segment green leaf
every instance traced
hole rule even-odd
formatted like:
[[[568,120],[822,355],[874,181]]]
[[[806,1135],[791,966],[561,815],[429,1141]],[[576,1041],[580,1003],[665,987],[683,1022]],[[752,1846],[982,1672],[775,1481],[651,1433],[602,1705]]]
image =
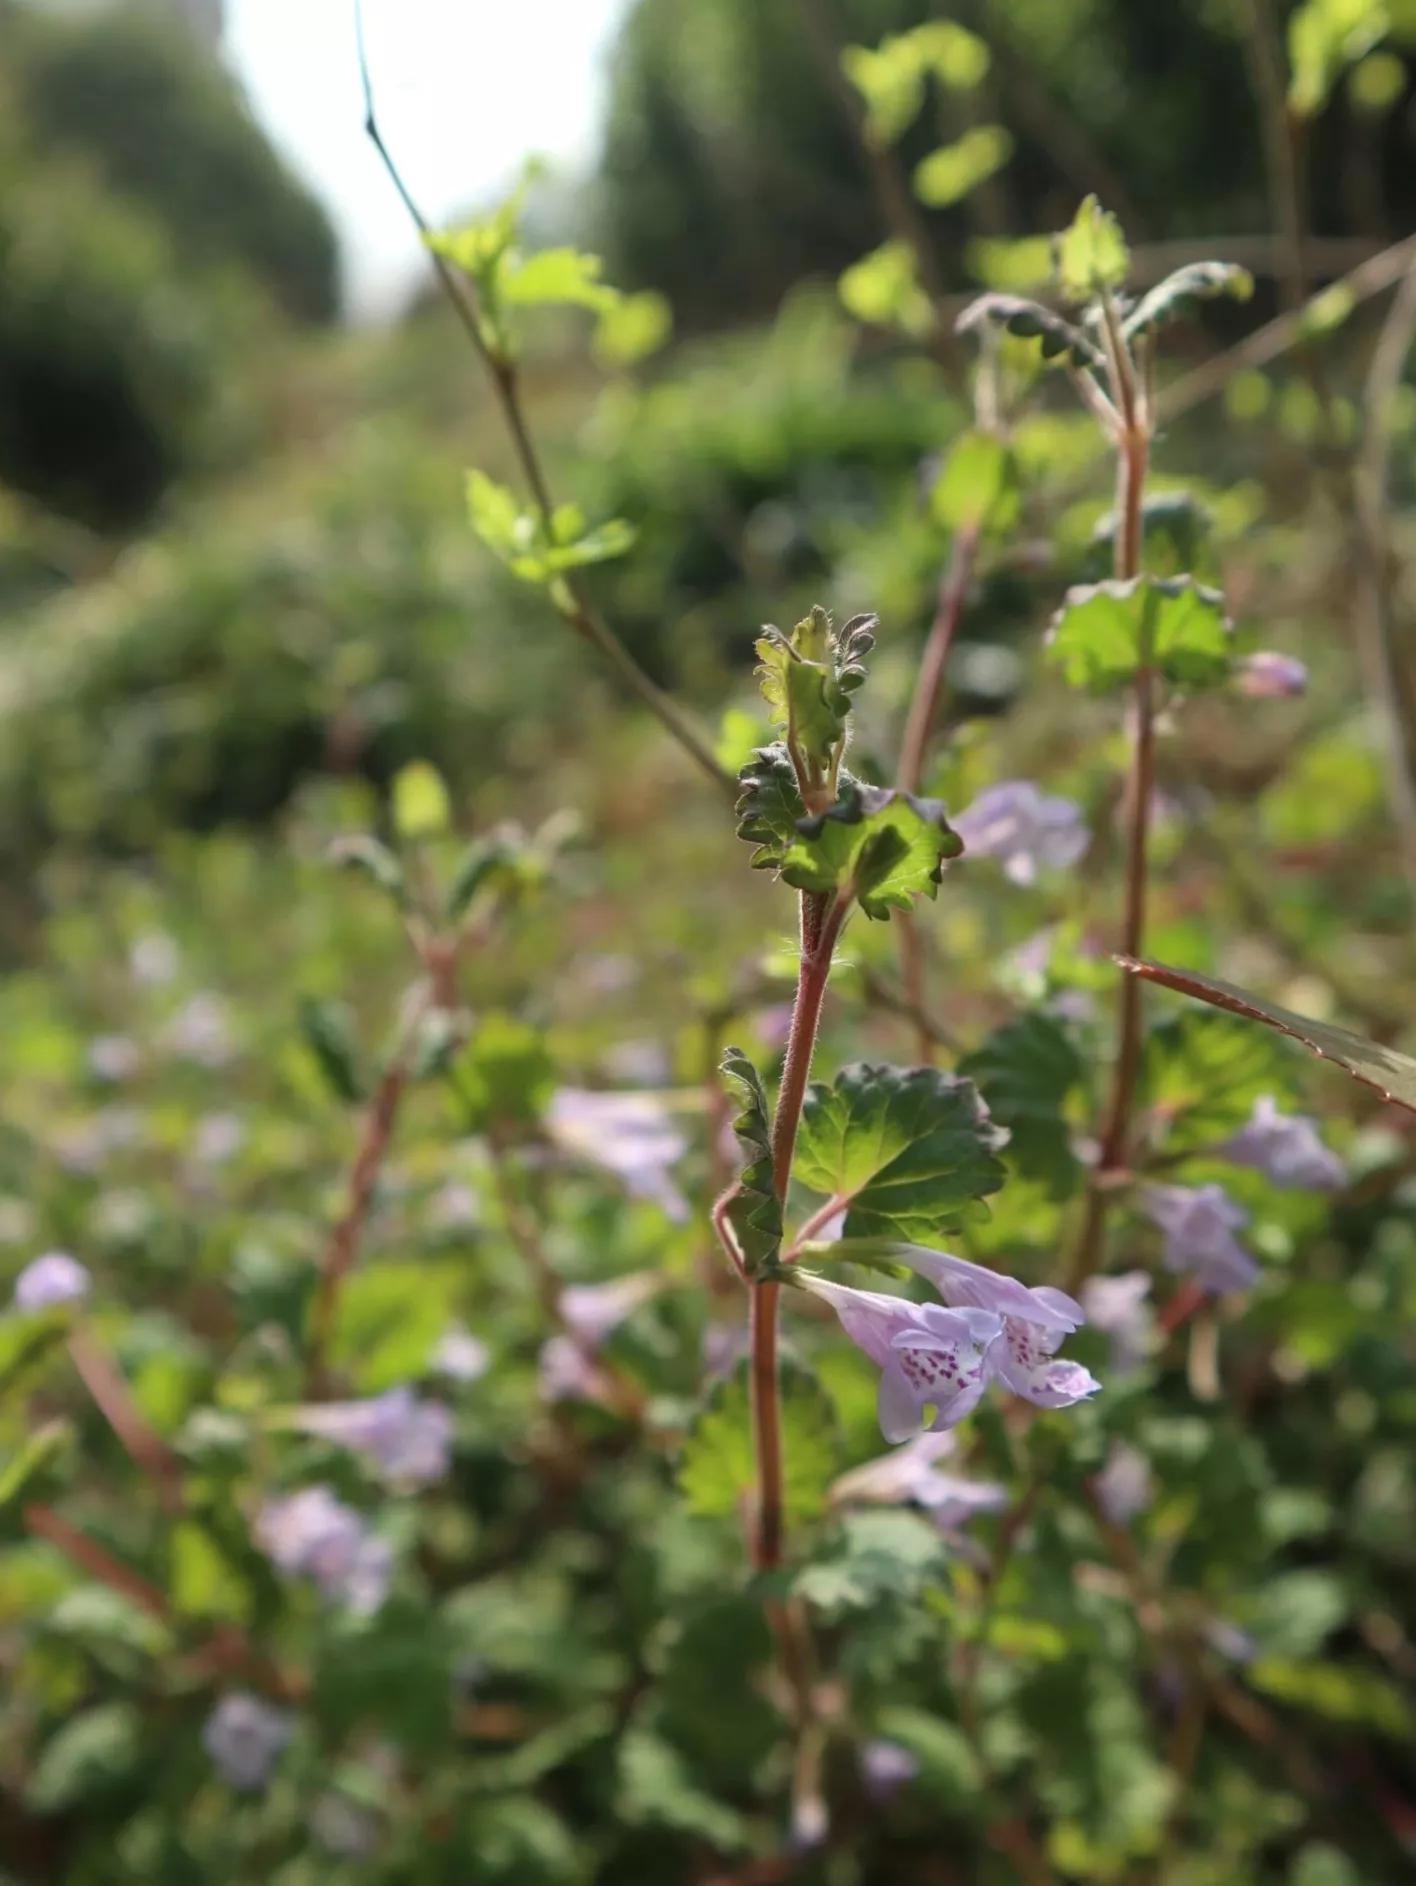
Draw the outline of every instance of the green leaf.
[[[765,1092],[758,1072],[741,1049],[726,1047],[721,1064],[722,1072],[740,1107],[732,1125],[741,1151],[740,1190],[726,1209],[749,1276],[777,1258],[783,1231],[781,1203],[775,1191],[769,1115]]]
[[[71,1305],[60,1305],[49,1309],[31,1312],[10,1312],[0,1316],[0,1396],[23,1387],[28,1378],[63,1341],[72,1326],[74,1313]]]
[[[920,1515],[904,1511],[849,1513],[823,1559],[806,1567],[795,1580],[796,1591],[818,1610],[831,1617],[892,1601],[916,1601],[928,1584],[944,1577],[947,1563],[944,1545],[937,1529]]]
[[[539,1117],[555,1085],[555,1065],[540,1031],[525,1021],[505,1013],[493,1011],[481,1015],[472,1036],[449,1070],[449,1079],[460,1102],[468,1129],[479,1132],[491,1126],[531,1126]]]
[[[750,1411],[749,1371],[745,1362],[716,1386],[685,1438],[679,1469],[679,1487],[691,1511],[704,1516],[741,1517],[756,1488],[756,1465]],[[818,1517],[825,1508],[827,1491],[840,1466],[841,1443],[835,1406],[810,1371],[785,1360],[780,1367],[780,1401],[784,1475],[783,1501],[787,1519],[799,1523]]]
[[[1211,261],[1193,263],[1182,266],[1145,294],[1123,321],[1122,332],[1127,341],[1133,341],[1175,320],[1190,316],[1201,301],[1227,296],[1244,302],[1253,293],[1253,278],[1249,271],[1235,264]]]
[[[890,145],[910,126],[923,105],[927,67],[910,35],[888,36],[877,49],[851,45],[842,50],[841,67],[862,98],[866,131],[877,144]]]
[[[506,560],[516,551],[529,547],[525,527],[533,521],[524,516],[515,495],[508,489],[474,467],[466,475],[466,493],[470,523],[478,536],[501,560]]]
[[[1025,1177],[1040,1180],[1054,1199],[1070,1195],[1080,1170],[1072,1149],[1063,1105],[1082,1077],[1082,1063],[1061,1025],[1047,1015],[1027,1014],[994,1031],[973,1054],[960,1061],[957,1072],[976,1083],[993,1118],[1009,1132],[1008,1158]]]
[[[965,261],[969,272],[987,288],[1017,294],[1043,288],[1051,281],[1053,273],[1053,243],[1048,236],[1030,236],[1021,238],[979,237],[970,239],[965,246]]]
[[[1197,576],[1213,558],[1210,543],[1214,521],[1211,511],[1186,491],[1153,493],[1143,500],[1141,564],[1147,575],[1166,577]],[[1098,580],[1105,580],[1114,563],[1116,516],[1109,512],[1098,524],[1088,548],[1088,566]]]
[[[838,294],[845,309],[859,322],[887,329],[896,329],[916,339],[927,335],[934,325],[935,315],[931,301],[919,278],[917,260],[909,244],[894,238],[859,259],[842,273],[838,282]]]
[[[865,680],[865,659],[874,645],[875,616],[854,616],[837,631],[828,612],[817,604],[788,637],[769,624],[757,642],[759,688],[779,730],[785,735],[788,747],[809,762],[827,766],[842,740],[853,694]]]
[[[1291,73],[1289,95],[1290,109],[1300,117],[1312,117],[1322,109],[1342,71],[1361,60],[1384,36],[1390,27],[1390,12],[1383,0],[1305,0],[1291,14],[1288,21],[1288,53]]]
[[[940,1813],[973,1817],[981,1811],[982,1786],[976,1757],[964,1732],[956,1725],[917,1707],[899,1705],[886,1708],[877,1713],[873,1726],[875,1734],[903,1746],[916,1756],[930,1799]]]
[[[704,1842],[725,1853],[740,1850],[748,1843],[747,1825],[740,1813],[706,1793],[697,1783],[685,1758],[667,1741],[644,1728],[634,1727],[624,1734],[619,1746],[616,1819],[626,1825],[666,1828]]]
[[[472,842],[463,853],[453,873],[447,897],[446,909],[449,919],[456,921],[463,917],[480,891],[516,878],[516,853],[504,834],[492,834]]]
[[[400,907],[406,902],[406,886],[402,866],[395,854],[379,840],[368,834],[355,834],[336,840],[329,850],[330,861],[341,867],[361,872],[392,898]]]
[[[392,784],[392,809],[394,826],[400,838],[407,842],[443,835],[451,825],[451,805],[446,785],[439,771],[429,762],[415,760],[403,766],[394,777]]]
[[[303,1038],[334,1097],[352,1103],[360,1102],[367,1090],[367,1082],[361,1066],[361,1057],[350,1012],[343,1003],[306,996],[300,999],[298,1018]]]
[[[40,1425],[26,1437],[16,1452],[0,1466],[0,1517],[20,1503],[37,1497],[58,1469],[66,1463],[73,1451],[74,1436],[71,1424],[62,1420],[51,1420]]]
[[[337,1316],[330,1343],[331,1360],[361,1393],[375,1393],[416,1379],[427,1371],[432,1354],[455,1315],[460,1288],[456,1265],[422,1260],[416,1266],[394,1263],[369,1263],[351,1273],[339,1295]]]
[[[659,351],[669,341],[673,328],[673,313],[669,301],[655,290],[620,294],[603,309],[595,331],[594,346],[597,355],[609,365],[625,367],[634,365]]]
[[[619,291],[601,281],[602,258],[567,247],[552,247],[537,252],[524,259],[515,259],[503,270],[500,286],[502,300],[509,304],[527,306],[554,304],[579,306],[601,314],[619,300]]]
[[[632,527],[623,519],[611,519],[591,528],[577,505],[562,505],[554,512],[549,529],[541,516],[521,509],[513,493],[475,469],[468,472],[466,486],[469,517],[476,534],[507,568],[522,581],[543,586],[565,571],[619,557],[631,547],[636,537]]]
[[[795,888],[817,892],[842,891],[853,895],[868,919],[886,920],[892,909],[907,909],[918,896],[935,897],[945,861],[960,854],[963,843],[948,825],[944,804],[895,789],[870,786],[843,776],[838,801],[824,813],[797,820],[794,838],[780,857],[780,876]]]
[[[1282,1069],[1271,1038],[1213,1010],[1192,1010],[1157,1026],[1146,1043],[1142,1081],[1143,1100],[1164,1125],[1166,1152],[1192,1150],[1216,1144],[1239,1130],[1250,1117],[1254,1101],[1282,1084]]]
[[[1016,521],[1020,500],[1017,460],[1010,446],[993,433],[969,430],[956,439],[930,494],[930,512],[936,522],[953,532],[970,529],[1004,532]]]
[[[1303,1661],[1267,1656],[1250,1665],[1245,1676],[1249,1684],[1262,1693],[1335,1723],[1375,1730],[1393,1740],[1407,1743],[1416,1738],[1416,1722],[1410,1701],[1395,1684],[1367,1668],[1326,1661]]]
[[[932,151],[916,168],[913,181],[916,194],[930,208],[943,208],[958,202],[999,170],[1009,159],[1013,150],[1013,139],[1007,130],[997,125],[978,125],[970,128],[957,141]]]
[[[862,1062],[844,1067],[831,1086],[813,1082],[806,1098],[793,1173],[814,1192],[850,1200],[844,1229],[846,1238],[881,1236],[921,1242],[987,1213],[981,1199],[1001,1186],[1005,1171],[996,1153],[1005,1136],[993,1125],[972,1081],[932,1068],[908,1069]]]
[[[1048,631],[1048,653],[1070,683],[1099,693],[1129,683],[1143,666],[1152,666],[1173,684],[1191,689],[1213,686],[1228,678],[1232,668],[1231,631],[1220,594],[1189,579],[1140,577],[1127,581],[1110,580],[1069,590]]]
[[[1346,1029],[1303,1016],[1224,981],[1166,965],[1123,956],[1116,958],[1125,970],[1248,1020],[1260,1022],[1295,1040],[1317,1056],[1334,1062],[1362,1084],[1369,1086],[1390,1102],[1416,1113],[1416,1059],[1366,1039]]]
[[[146,1741],[141,1713],[133,1702],[113,1702],[86,1709],[71,1717],[48,1740],[33,1771],[25,1796],[28,1806],[37,1813],[54,1814],[113,1792],[131,1779],[140,1765]]]
[[[784,744],[776,743],[757,750],[738,776],[741,791],[736,803],[737,836],[757,847],[750,861],[752,868],[779,870],[785,852],[797,837],[796,827],[804,812],[795,774]]]
[[[956,320],[955,331],[960,334],[975,332],[991,325],[1000,327],[1016,338],[1039,341],[1043,358],[1048,360],[1062,358],[1079,367],[1101,367],[1102,355],[1088,336],[1060,315],[1038,302],[1011,294],[988,293],[975,300]]]
[[[1071,225],[1057,237],[1057,272],[1064,297],[1075,302],[1088,301],[1102,292],[1116,290],[1124,284],[1129,268],[1129,252],[1116,216],[1104,211],[1095,195],[1089,195],[1081,203]]]
[[[168,1589],[176,1610],[185,1616],[246,1622],[250,1619],[253,1596],[251,1588],[208,1526],[194,1519],[178,1520],[171,1533]]]

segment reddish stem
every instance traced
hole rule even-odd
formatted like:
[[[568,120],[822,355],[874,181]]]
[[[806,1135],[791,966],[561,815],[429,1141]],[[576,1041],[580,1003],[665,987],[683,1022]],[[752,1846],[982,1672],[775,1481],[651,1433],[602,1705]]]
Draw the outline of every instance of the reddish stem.
[[[80,1326],[70,1335],[67,1346],[70,1358],[88,1393],[135,1464],[153,1480],[165,1510],[172,1515],[181,1510],[181,1462],[138,1410],[128,1384],[108,1353],[87,1328]]]
[[[845,914],[845,905],[820,894],[802,892],[800,900],[801,952],[798,984],[781,1085],[772,1128],[774,1187],[785,1204],[797,1134],[835,945]],[[751,1306],[751,1372],[753,1425],[757,1472],[757,1507],[753,1546],[754,1564],[763,1571],[781,1564],[783,1471],[777,1362],[779,1284],[768,1281],[753,1287]]]

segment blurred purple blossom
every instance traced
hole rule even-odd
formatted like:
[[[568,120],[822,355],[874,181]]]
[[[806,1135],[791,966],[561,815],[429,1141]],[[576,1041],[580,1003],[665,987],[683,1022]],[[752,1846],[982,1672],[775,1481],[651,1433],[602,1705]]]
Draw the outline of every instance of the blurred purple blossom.
[[[202,1166],[213,1166],[222,1164],[234,1157],[240,1150],[245,1141],[245,1127],[239,1115],[229,1112],[219,1112],[203,1116],[198,1123],[192,1149],[195,1158]]]
[[[91,1289],[91,1277],[86,1267],[68,1253],[52,1251],[40,1255],[22,1270],[14,1285],[14,1307],[20,1311],[33,1312],[83,1300]]]
[[[594,1358],[605,1341],[633,1311],[659,1291],[661,1280],[654,1272],[638,1272],[599,1284],[567,1286],[561,1291],[557,1308],[565,1329],[543,1344],[538,1368],[541,1397],[550,1402],[567,1399],[600,1400],[606,1384]]]
[[[1293,698],[1305,694],[1308,683],[1308,669],[1301,660],[1277,651],[1265,650],[1250,655],[1239,663],[1237,686],[1240,693],[1254,699]]]
[[[772,1005],[759,1010],[756,1017],[756,1028],[760,1039],[768,1049],[783,1049],[788,1041],[793,1013],[793,1006],[790,1002]]]
[[[448,1328],[436,1346],[430,1359],[432,1371],[459,1383],[470,1383],[478,1380],[487,1372],[491,1358],[487,1345],[459,1324]]]
[[[222,1780],[232,1789],[249,1792],[263,1788],[278,1759],[294,1733],[294,1716],[248,1693],[238,1692],[224,1696],[203,1726],[202,1744]]]
[[[957,1444],[952,1432],[924,1432],[897,1448],[840,1476],[833,1488],[833,1498],[837,1503],[916,1504],[926,1509],[942,1533],[955,1533],[977,1513],[999,1510],[1008,1500],[1007,1490],[998,1483],[975,1480],[940,1469],[939,1462],[953,1455]]]
[[[1006,876],[1018,886],[1031,886],[1043,870],[1064,869],[1078,862],[1091,840],[1079,807],[1068,799],[1044,794],[1032,781],[1006,781],[986,790],[951,822],[965,845],[965,855],[1000,859]]]
[[[1248,1123],[1219,1149],[1225,1159],[1259,1171],[1280,1187],[1319,1191],[1337,1189],[1348,1176],[1342,1160],[1323,1143],[1315,1121],[1308,1115],[1280,1113],[1272,1095],[1258,1097]]]
[[[1178,1273],[1191,1273],[1205,1289],[1214,1293],[1249,1288],[1261,1275],[1258,1264],[1233,1235],[1248,1222],[1248,1213],[1231,1198],[1221,1185],[1212,1183],[1197,1187],[1148,1185],[1140,1198],[1143,1211],[1165,1233],[1164,1260],[1167,1268]]]
[[[199,992],[191,997],[170,1021],[165,1032],[166,1044],[175,1053],[215,1071],[227,1067],[233,1058],[234,1048],[227,1004],[218,996],[209,992]]]
[[[266,1502],[257,1517],[254,1530],[256,1542],[278,1568],[288,1574],[310,1577],[328,1599],[346,1604],[356,1614],[367,1615],[381,1608],[392,1575],[393,1555],[390,1544],[374,1535],[361,1515],[337,1499],[326,1485],[318,1485]]]
[[[686,1220],[689,1209],[686,1199],[672,1179],[670,1169],[686,1151],[687,1142],[661,1101],[653,1094],[605,1092],[563,1087],[553,1096],[546,1114],[547,1131],[563,1151],[598,1165],[613,1173],[633,1196],[655,1203],[676,1223]]]
[[[1106,1518],[1115,1526],[1125,1527],[1151,1504],[1153,1496],[1151,1470],[1146,1456],[1132,1444],[1120,1440],[1113,1442],[1102,1470],[1093,1480],[1093,1489]]]
[[[1082,1285],[1081,1296],[1089,1324],[1110,1338],[1110,1369],[1118,1375],[1133,1373],[1144,1360],[1149,1350],[1155,1319],[1146,1301],[1151,1289],[1151,1278],[1148,1272],[1136,1270],[1110,1276],[1093,1276]]]
[[[900,1743],[877,1736],[864,1744],[860,1751],[860,1768],[868,1792],[877,1801],[886,1800],[918,1776],[920,1769],[918,1758]]]
[[[308,1406],[299,1410],[293,1423],[303,1432],[326,1439],[366,1456],[386,1481],[394,1486],[413,1487],[429,1484],[446,1476],[450,1461],[453,1417],[442,1403],[420,1397],[410,1388],[400,1385],[372,1398]]]
[[[748,1352],[748,1333],[744,1321],[739,1317],[730,1322],[715,1320],[705,1324],[702,1341],[702,1357],[705,1376],[710,1380],[718,1380],[730,1373],[736,1365]]]
[[[116,1034],[102,1034],[94,1037],[89,1043],[87,1057],[90,1070],[97,1079],[114,1085],[130,1079],[141,1069],[142,1059],[140,1050],[130,1038]]]

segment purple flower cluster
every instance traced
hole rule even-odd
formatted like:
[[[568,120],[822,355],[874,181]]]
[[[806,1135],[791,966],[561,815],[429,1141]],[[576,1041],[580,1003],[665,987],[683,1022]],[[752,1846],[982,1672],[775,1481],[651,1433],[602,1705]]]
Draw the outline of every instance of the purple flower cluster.
[[[257,1544],[283,1573],[310,1578],[328,1600],[346,1605],[355,1614],[370,1615],[384,1603],[392,1573],[393,1557],[391,1545],[374,1535],[361,1514],[340,1501],[327,1486],[318,1485],[266,1502],[257,1517],[254,1530]]]
[[[632,1196],[657,1204],[673,1222],[684,1222],[690,1213],[686,1199],[671,1175],[671,1169],[686,1151],[687,1142],[657,1098],[650,1094],[601,1092],[563,1087],[553,1096],[546,1114],[546,1126],[552,1140],[569,1154],[598,1165],[612,1173]]]
[[[962,1258],[912,1245],[890,1245],[889,1256],[927,1278],[938,1290],[948,1308],[838,1284],[807,1272],[798,1273],[801,1284],[833,1306],[847,1334],[881,1369],[878,1409],[882,1432],[890,1442],[907,1441],[927,1426],[935,1432],[955,1425],[974,1409],[992,1380],[1044,1408],[1064,1408],[1093,1394],[1101,1386],[1082,1365],[1052,1359],[1063,1338],[1086,1320],[1081,1306],[1062,1292],[1045,1286],[1029,1287]]]
[[[1064,869],[1076,863],[1088,848],[1090,836],[1078,805],[1063,797],[1046,795],[1031,781],[1008,781],[988,789],[951,821],[965,845],[965,855],[1000,859],[1005,875],[1018,886],[1031,886],[1044,870]]]
[[[1321,1191],[1339,1188],[1348,1176],[1342,1160],[1323,1143],[1314,1120],[1310,1116],[1281,1114],[1272,1095],[1257,1098],[1249,1122],[1220,1149],[1225,1159],[1261,1172],[1276,1185],[1285,1188]]]
[[[396,1487],[424,1486],[444,1477],[449,1468],[453,1417],[442,1403],[421,1398],[411,1389],[402,1385],[370,1399],[330,1403],[301,1409],[293,1422],[303,1432],[330,1440],[366,1457],[383,1479]]]
[[[223,1782],[236,1791],[253,1792],[263,1788],[294,1732],[294,1716],[243,1691],[224,1696],[202,1729],[202,1744]]]
[[[59,1251],[51,1251],[36,1258],[21,1272],[14,1285],[14,1307],[23,1312],[31,1313],[82,1300],[88,1295],[91,1285],[90,1275],[85,1266],[69,1254]]]
[[[1164,1233],[1164,1263],[1173,1272],[1192,1274],[1205,1289],[1214,1293],[1248,1288],[1260,1277],[1259,1265],[1233,1234],[1248,1223],[1249,1214],[1218,1184],[1211,1183],[1196,1187],[1152,1184],[1143,1189],[1141,1201],[1143,1211]]]
[[[1000,1510],[1008,1501],[1007,1489],[997,1483],[974,1480],[942,1469],[939,1463],[953,1454],[956,1444],[954,1435],[946,1431],[925,1431],[891,1452],[842,1475],[833,1486],[833,1499],[839,1504],[914,1504],[923,1508],[943,1534],[953,1537],[977,1514]]]
[[[1308,683],[1308,669],[1301,660],[1277,651],[1263,650],[1244,658],[1239,665],[1236,681],[1238,691],[1249,698],[1260,699],[1295,698],[1305,694]]]
[[[557,1308],[564,1330],[544,1343],[539,1360],[540,1395],[548,1402],[577,1399],[593,1401],[602,1399],[604,1383],[595,1358],[609,1337],[631,1313],[658,1291],[661,1280],[652,1272],[637,1272],[599,1284],[567,1286],[560,1294]]]

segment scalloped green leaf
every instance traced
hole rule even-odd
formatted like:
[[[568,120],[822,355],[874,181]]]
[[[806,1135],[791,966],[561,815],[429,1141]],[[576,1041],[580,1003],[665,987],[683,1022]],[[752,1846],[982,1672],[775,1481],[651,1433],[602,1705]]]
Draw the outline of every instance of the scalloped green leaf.
[[[795,888],[816,892],[851,891],[867,918],[885,920],[893,909],[907,909],[918,896],[935,897],[945,861],[960,854],[964,843],[950,828],[943,803],[893,789],[875,787],[845,778],[837,802],[824,813],[797,820],[794,838],[780,860],[781,877]]]
[[[368,834],[352,834],[337,840],[331,845],[328,856],[332,863],[346,869],[360,872],[374,883],[401,907],[406,901],[406,885],[403,867],[395,854],[378,839]]]
[[[1016,338],[1039,341],[1044,359],[1064,359],[1079,367],[1099,367],[1103,364],[1101,352],[1084,333],[1058,313],[1035,301],[1012,294],[988,293],[975,300],[956,320],[955,331],[960,334],[972,333],[990,324],[1001,327]]]
[[[993,1123],[973,1081],[934,1068],[905,1068],[864,1062],[844,1067],[830,1086],[813,1082],[804,1107],[793,1174],[814,1192],[849,1200],[844,1229],[846,1237],[892,1237],[921,1242],[987,1213],[982,1199],[1001,1187],[1006,1173],[996,1151],[1007,1137]]]
[[[1244,301],[1253,293],[1253,278],[1248,270],[1238,265],[1216,261],[1201,261],[1182,266],[1146,293],[1124,319],[1121,330],[1128,341],[1133,341],[1173,321],[1190,316],[1201,302],[1225,296]]]
[[[1386,1101],[1416,1113],[1416,1059],[1337,1026],[1306,1017],[1220,979],[1155,962],[1121,956],[1116,959],[1129,972],[1248,1020],[1259,1022],[1295,1040],[1317,1057],[1332,1061],[1359,1082],[1375,1090]]]
[[[679,1471],[679,1486],[691,1511],[705,1517],[741,1517],[756,1487],[756,1463],[751,1424],[749,1370],[745,1362],[715,1387],[685,1438]],[[787,1518],[798,1523],[818,1517],[825,1508],[828,1489],[841,1464],[841,1437],[835,1404],[811,1372],[785,1359],[780,1366],[780,1403],[784,1474],[783,1502]]]
[[[1061,1024],[1044,1014],[1027,1014],[994,1031],[974,1053],[959,1062],[958,1073],[976,1082],[992,1117],[1009,1131],[1008,1159],[1024,1177],[1040,1180],[1053,1198],[1065,1197],[1073,1190],[1081,1169],[1070,1145],[1070,1133],[1064,1110],[1066,1100],[1082,1080],[1082,1062]]]
[[[742,1157],[738,1192],[726,1209],[748,1272],[754,1274],[777,1257],[783,1234],[782,1205],[775,1191],[770,1118],[764,1087],[756,1068],[741,1049],[729,1045],[722,1056],[721,1072],[740,1108],[732,1123]]]
[[[543,249],[525,258],[512,258],[502,271],[501,294],[506,303],[530,306],[553,304],[579,306],[600,314],[619,300],[619,291],[600,280],[604,264],[600,257],[567,246]]]
[[[1104,210],[1095,195],[1089,195],[1081,202],[1071,225],[1057,237],[1057,271],[1062,292],[1070,301],[1081,302],[1123,286],[1129,269],[1129,251],[1119,222],[1113,214]]]
[[[1214,520],[1211,510],[1185,490],[1148,494],[1142,506],[1142,568],[1150,576],[1202,579],[1216,562],[1212,543]],[[1099,522],[1088,547],[1087,572],[1096,581],[1107,580],[1114,565],[1116,515],[1112,511]]]
[[[800,756],[824,766],[830,762],[843,737],[852,693],[865,681],[865,658],[874,645],[875,616],[854,616],[837,632],[828,611],[816,604],[789,636],[768,624],[756,644],[759,688],[777,727]]]
[[[1192,1009],[1169,1019],[1153,1030],[1146,1043],[1142,1073],[1142,1098],[1163,1126],[1166,1153],[1212,1146],[1242,1128],[1256,1099],[1284,1086],[1284,1072],[1274,1040],[1215,1010]]]
[[[1100,693],[1130,682],[1142,666],[1153,666],[1171,683],[1192,689],[1217,685],[1227,679],[1232,669],[1231,630],[1220,594],[1187,578],[1165,579],[1143,576],[1127,581],[1110,580],[1069,590],[1048,631],[1048,653],[1070,683]]]
[[[779,870],[785,853],[797,836],[796,825],[805,813],[795,775],[784,744],[778,743],[757,750],[738,774],[740,793],[736,803],[737,836],[757,847],[750,862],[753,868]]]

